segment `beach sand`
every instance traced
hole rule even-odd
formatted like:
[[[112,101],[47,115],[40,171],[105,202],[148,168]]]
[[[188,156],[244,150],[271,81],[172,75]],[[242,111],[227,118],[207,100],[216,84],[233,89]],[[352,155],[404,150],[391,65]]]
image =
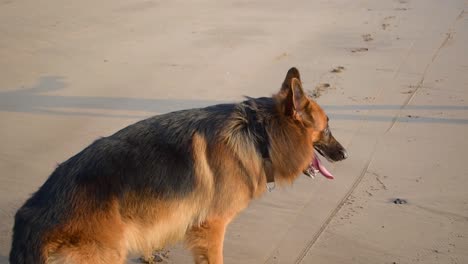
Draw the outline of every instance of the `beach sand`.
[[[28,196],[42,184],[57,164],[67,159],[101,136],[107,136],[125,126],[155,114],[219,103],[241,101],[243,96],[268,96],[277,92],[287,70],[294,65],[301,71],[305,87],[327,111],[333,133],[348,150],[349,159],[327,166],[337,178],[331,181],[321,177],[311,180],[302,175],[292,187],[278,188],[255,201],[229,226],[225,242],[225,263],[304,263],[399,263],[468,263],[468,156],[465,152],[468,146],[468,1],[403,0],[259,1],[172,1],[140,0],[24,1],[0,0],[0,263],[8,263],[13,216]],[[167,249],[167,263],[191,263],[190,255],[179,245]],[[136,263],[137,256],[131,256],[128,263]]]

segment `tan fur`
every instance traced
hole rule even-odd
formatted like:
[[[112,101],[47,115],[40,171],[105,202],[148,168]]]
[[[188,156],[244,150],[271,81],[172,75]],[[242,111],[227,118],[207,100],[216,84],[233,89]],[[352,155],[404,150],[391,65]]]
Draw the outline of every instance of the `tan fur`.
[[[194,260],[196,264],[221,263],[223,262],[223,244],[225,231],[230,219],[213,217],[206,221],[201,225],[192,227],[187,234],[186,241],[188,247],[192,252],[194,256]]]
[[[47,236],[47,240],[50,241],[44,249],[46,255],[48,255],[47,263],[71,263],[75,264],[82,263],[121,263],[126,259],[127,252],[123,243],[123,238],[124,224],[118,212],[118,203],[112,202],[108,211],[98,211],[87,215],[86,219],[82,218],[76,217],[66,225],[57,228]]]

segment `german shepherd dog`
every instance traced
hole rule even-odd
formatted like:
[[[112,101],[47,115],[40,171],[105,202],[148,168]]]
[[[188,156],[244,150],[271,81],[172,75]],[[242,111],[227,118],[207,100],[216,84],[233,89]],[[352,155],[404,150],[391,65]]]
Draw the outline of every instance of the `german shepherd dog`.
[[[58,166],[48,179],[16,213],[10,259],[11,264],[68,263],[76,264],[91,263],[97,264],[125,263],[128,252],[139,252],[149,257],[152,251],[180,240],[184,241],[193,254],[195,263],[223,263],[223,240],[228,223],[255,198],[264,193],[268,182],[291,183],[303,172],[311,176],[319,172],[329,178],[333,177],[320,162],[314,153],[314,148],[330,161],[344,160],[348,156],[341,144],[332,136],[328,124],[328,118],[320,106],[305,94],[301,84],[299,71],[295,68],[290,68],[279,92],[268,98],[250,98],[238,104],[222,104],[199,109],[184,110],[152,117],[129,126],[108,137],[100,138],[83,150]]]

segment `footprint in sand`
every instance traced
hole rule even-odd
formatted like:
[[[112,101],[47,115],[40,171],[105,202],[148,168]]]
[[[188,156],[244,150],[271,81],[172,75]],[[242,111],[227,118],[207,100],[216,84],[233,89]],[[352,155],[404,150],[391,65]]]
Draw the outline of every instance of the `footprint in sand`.
[[[409,9],[405,7],[397,7],[399,8],[395,8],[394,10],[399,11],[405,11]],[[408,4],[409,2],[409,0],[398,0],[396,1],[400,4]]]
[[[360,47],[362,48],[353,48],[349,50],[353,53],[364,52],[368,51],[368,48],[364,48]]]
[[[368,51],[368,48],[360,47],[358,48],[352,48],[349,50],[353,53],[364,52]],[[365,34],[361,35],[361,36],[365,42],[369,42],[373,40],[372,35],[370,34]]]
[[[324,93],[328,90],[331,89],[331,85],[328,83],[321,83],[317,85],[313,91],[308,91],[308,94],[313,98],[318,98]]]
[[[275,61],[276,60],[278,61],[288,57],[289,55],[290,57],[290,54],[286,52],[284,52],[279,55],[275,57]]]
[[[369,42],[373,40],[372,36],[370,35],[372,34],[363,34],[362,37],[365,42]]]
[[[340,73],[346,68],[342,66],[339,66],[334,68],[329,72],[334,73]]]
[[[390,22],[391,20],[395,19],[395,16],[388,16],[384,18],[383,21],[383,22],[381,26],[383,30],[385,30],[391,25]]]

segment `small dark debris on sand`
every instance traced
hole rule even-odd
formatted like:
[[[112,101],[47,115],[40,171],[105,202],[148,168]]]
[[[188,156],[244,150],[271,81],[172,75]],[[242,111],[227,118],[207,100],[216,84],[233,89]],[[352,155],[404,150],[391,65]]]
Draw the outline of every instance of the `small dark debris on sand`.
[[[345,68],[346,67],[340,66],[334,68],[329,72],[334,73],[338,73],[342,72]]]
[[[365,52],[368,51],[368,48],[352,48],[351,51],[353,53],[361,52]]]
[[[388,26],[389,28],[390,24],[388,23],[384,23],[381,25],[383,30],[386,30]]]
[[[397,198],[393,200],[393,203],[396,204],[407,204],[407,201],[403,199]]]
[[[407,115],[408,118],[419,118],[419,116],[411,115]]]
[[[364,41],[368,42],[373,40],[372,36],[370,35],[372,34],[363,34],[362,37]]]

